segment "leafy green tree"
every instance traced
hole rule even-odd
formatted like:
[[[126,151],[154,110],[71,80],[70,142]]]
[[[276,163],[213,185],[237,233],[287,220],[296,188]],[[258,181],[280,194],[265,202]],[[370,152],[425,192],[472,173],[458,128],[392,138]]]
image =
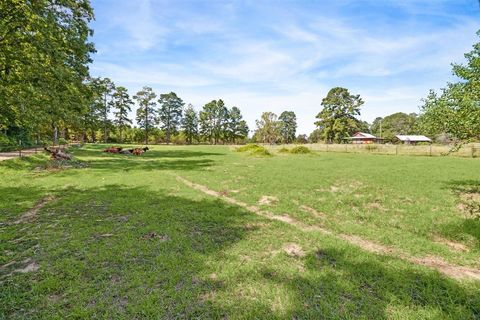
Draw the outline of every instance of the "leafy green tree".
[[[103,94],[103,103],[102,118],[104,134],[104,142],[106,143],[108,139],[108,129],[111,125],[111,121],[108,117],[109,114],[111,110],[111,108],[113,104],[112,97],[115,90],[115,84],[108,78],[104,78],[103,80],[102,78]]]
[[[101,126],[102,122],[102,111],[103,107],[102,98],[102,87],[100,83],[97,78],[90,78],[87,82],[89,96],[88,100],[87,107],[83,112],[82,121],[83,119],[83,139],[88,140],[87,136],[90,134],[90,141],[95,143],[96,139],[96,133]]]
[[[85,79],[88,77],[88,65],[91,61],[90,54],[94,52],[93,44],[87,41],[92,32],[88,27],[89,21],[93,19],[93,12],[89,1],[61,1],[45,0],[31,1],[5,0],[0,3],[0,127],[17,126],[36,134],[47,131],[53,132],[54,141],[56,140],[59,126],[63,126],[62,132],[67,132],[66,127],[78,128],[82,126],[83,114],[88,112],[88,105]]]
[[[131,106],[134,104],[129,95],[126,88],[121,86],[118,86],[113,94],[112,106],[115,109],[114,114],[115,118],[114,122],[117,126],[119,130],[120,136],[120,142],[123,143],[124,139],[123,130],[130,124],[132,124],[132,120],[127,116],[131,110]]]
[[[322,128],[322,139],[327,142],[341,143],[355,131],[356,131],[358,122],[356,116],[360,115],[360,106],[364,103],[359,95],[353,95],[349,93],[348,89],[340,87],[335,87],[330,90],[327,95],[322,101],[323,110],[315,117],[320,120],[314,123],[320,128]]]
[[[313,143],[317,143],[321,141],[323,137],[322,130],[321,128],[316,128],[318,129],[313,130],[311,134],[310,134],[308,138],[308,142]]]
[[[199,112],[199,118],[200,132],[202,136],[213,144],[217,144],[224,136],[225,131],[224,131],[226,120],[227,122],[228,111],[223,101],[220,99],[218,100],[214,100],[204,105],[203,109]]]
[[[279,118],[280,124],[280,131],[282,138],[282,142],[287,144],[291,143],[295,140],[297,125],[296,116],[294,112],[292,111],[286,111],[282,112]]]
[[[137,102],[139,106],[136,113],[136,121],[140,128],[144,130],[145,138],[145,144],[148,144],[149,140],[149,132],[154,128],[155,120],[155,115],[156,111],[155,109],[156,105],[155,101],[156,95],[151,87],[144,86],[142,90],[138,91],[133,97]]]
[[[396,135],[405,135],[414,134],[418,133],[417,128],[417,115],[414,113],[409,114],[398,112],[385,117],[386,118],[377,117],[372,124],[371,129],[373,134],[384,139],[388,142],[393,142]]]
[[[244,139],[248,137],[249,128],[245,120],[243,120],[240,109],[235,106],[228,110],[227,117],[225,132],[224,136],[226,137],[229,142],[236,144],[239,139]]]
[[[420,117],[422,129],[431,134],[444,134],[455,137],[460,143],[460,145],[469,141],[480,139],[480,42],[473,45],[473,50],[465,54],[466,64],[453,64],[453,74],[462,80],[456,83],[450,83],[438,94],[432,90],[424,100],[424,104],[421,108],[421,113]],[[480,30],[476,34],[480,36]]]
[[[183,100],[177,96],[175,92],[171,92],[167,94],[161,94],[158,101],[160,106],[158,110],[158,120],[160,124],[161,128],[165,133],[167,145],[168,143],[169,145],[171,136],[178,132],[178,128],[181,122],[182,112],[184,104]]]
[[[277,114],[270,112],[263,112],[260,120],[256,120],[256,124],[257,128],[254,135],[255,135],[256,140],[262,143],[266,143],[273,144],[279,142],[282,138],[280,128],[280,123],[277,118]]]
[[[187,144],[192,144],[193,140],[198,140],[198,117],[197,112],[196,112],[191,104],[189,104],[185,110],[184,112],[184,116],[181,123]]]
[[[308,139],[306,134],[301,134],[296,137],[295,142],[299,144],[303,144],[308,143]]]

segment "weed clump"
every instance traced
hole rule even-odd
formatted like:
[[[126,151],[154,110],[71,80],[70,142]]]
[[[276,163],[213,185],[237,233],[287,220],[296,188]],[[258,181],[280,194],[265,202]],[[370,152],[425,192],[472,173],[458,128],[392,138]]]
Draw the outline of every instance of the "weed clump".
[[[277,151],[280,153],[290,153],[290,149],[283,147]]]
[[[236,149],[237,152],[249,152],[250,155],[261,156],[270,156],[271,154],[265,147],[257,145],[258,144],[250,144],[243,146]]]
[[[252,151],[259,148],[263,148],[262,147],[256,144],[249,144],[236,148],[237,153],[238,152],[243,152]]]
[[[311,150],[308,148],[304,146],[297,146],[293,148],[289,151],[292,154],[306,154],[311,153]]]

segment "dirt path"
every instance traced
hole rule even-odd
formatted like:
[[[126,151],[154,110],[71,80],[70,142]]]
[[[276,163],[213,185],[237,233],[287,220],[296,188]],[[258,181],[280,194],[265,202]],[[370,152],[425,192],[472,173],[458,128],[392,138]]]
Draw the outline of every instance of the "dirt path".
[[[8,160],[14,158],[18,157],[20,156],[18,151],[12,151],[8,152],[0,152],[0,161]],[[22,158],[24,156],[28,156],[42,151],[41,147],[36,149],[34,148],[30,149],[26,149],[21,151]]]
[[[355,235],[339,234],[322,227],[312,226],[307,225],[287,215],[276,215],[270,212],[262,210],[259,207],[237,200],[219,192],[212,190],[205,186],[190,181],[180,176],[175,176],[178,181],[192,188],[214,197],[220,198],[226,202],[232,204],[242,207],[251,212],[258,215],[271,220],[277,220],[295,227],[305,232],[318,232],[341,239],[349,243],[366,251],[377,254],[393,256],[415,264],[424,266],[436,270],[449,277],[457,279],[471,279],[480,280],[480,270],[475,268],[451,264],[439,257],[434,256],[418,257],[412,256],[399,249],[383,245],[360,237]],[[304,211],[317,212],[313,209],[303,205],[299,205],[300,210]]]

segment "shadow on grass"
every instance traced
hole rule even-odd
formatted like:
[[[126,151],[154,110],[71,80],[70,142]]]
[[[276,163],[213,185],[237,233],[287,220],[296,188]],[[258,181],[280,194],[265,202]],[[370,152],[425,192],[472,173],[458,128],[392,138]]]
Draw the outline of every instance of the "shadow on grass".
[[[218,200],[193,200],[140,187],[130,188],[120,185],[109,185],[99,188],[62,190],[58,200],[38,213],[33,226],[26,230],[23,224],[5,226],[2,238],[5,242],[27,235],[36,240],[32,256],[28,257],[39,263],[39,272],[13,274],[2,284],[0,318],[100,318],[223,319],[227,318],[290,319],[380,319],[392,317],[392,312],[399,311],[398,318],[410,313],[410,318],[422,318],[421,311],[426,309],[432,317],[466,319],[480,317],[480,296],[473,289],[464,287],[433,272],[401,263],[392,258],[380,258],[353,248],[339,250],[333,245],[301,259],[305,266],[305,273],[285,274],[281,265],[259,265],[263,272],[253,274],[245,273],[221,282],[211,271],[229,259],[228,249],[240,241],[245,241],[252,230],[247,224],[262,219],[238,207],[228,205]],[[240,287],[245,277],[258,277],[259,281],[270,283],[273,291],[276,286],[286,287],[295,299],[287,313],[281,313],[262,299],[246,299],[240,296],[226,305],[215,297]],[[12,260],[22,261],[25,257],[20,243],[19,247],[10,246]],[[42,190],[25,188],[20,197],[38,197]],[[18,192],[17,188],[4,188],[0,191],[10,194]]]
[[[9,277],[2,285],[0,315],[7,318],[35,316],[41,318],[57,317],[104,318],[221,318],[226,315],[205,298],[210,293],[221,288],[224,284],[209,275],[207,263],[211,260],[221,259],[225,248],[244,238],[248,230],[243,226],[253,218],[250,213],[215,200],[194,201],[142,188],[128,188],[118,185],[109,185],[101,188],[84,190],[71,189],[64,190],[54,205],[39,212],[35,220],[35,228],[24,229],[24,225],[7,225],[4,239],[8,243],[27,234],[38,239],[36,255],[29,257],[39,264],[41,271],[23,274],[17,273]],[[20,261],[26,259],[19,250],[10,259]],[[7,274],[18,265],[13,265],[1,272]],[[33,198],[38,191],[28,190]],[[15,251],[17,245],[8,247],[10,251]],[[18,190],[1,190],[12,194]]]
[[[124,170],[126,171],[133,170],[198,170],[213,165],[215,161],[210,158],[210,157],[223,155],[220,153],[184,150],[150,150],[139,156],[116,154],[103,153],[101,149],[97,150],[86,149],[75,152],[75,156],[85,160],[89,167],[95,170]]]
[[[463,215],[465,218],[460,223],[444,225],[444,234],[451,235],[455,237],[461,236],[462,234],[466,234],[476,239],[476,244],[477,248],[480,248],[480,180],[467,179],[465,180],[453,180],[446,183],[446,188],[455,194],[457,198],[459,214]]]
[[[307,276],[295,276],[284,274],[274,267],[265,269],[262,273],[263,279],[288,288],[296,294],[296,304],[285,318],[296,319],[421,319],[477,319],[480,315],[480,297],[477,289],[467,289],[454,280],[448,279],[432,271],[418,269],[418,271],[405,264],[401,267],[394,267],[387,261],[395,258],[380,258],[370,255],[371,259],[360,258],[356,256],[335,248],[328,248],[308,255],[304,259]]]

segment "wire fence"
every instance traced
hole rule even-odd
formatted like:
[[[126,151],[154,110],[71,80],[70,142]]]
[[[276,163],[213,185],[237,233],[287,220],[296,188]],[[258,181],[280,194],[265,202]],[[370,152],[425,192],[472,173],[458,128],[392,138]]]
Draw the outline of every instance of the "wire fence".
[[[44,150],[45,145],[19,145],[15,146],[9,145],[4,145],[0,144],[0,161],[18,157],[22,157],[40,153]],[[66,148],[70,146],[77,145],[77,142],[68,143],[57,145],[52,145],[47,147],[54,148]]]
[[[480,143],[471,143],[464,145],[456,151],[452,151],[454,146],[450,145],[403,145],[381,144],[305,144],[303,145],[314,151],[331,152],[354,153],[384,154],[385,155],[406,155],[429,156],[438,156],[447,155],[473,158],[480,157]],[[269,145],[267,147],[273,150],[277,150],[281,148],[288,148],[290,145]]]

